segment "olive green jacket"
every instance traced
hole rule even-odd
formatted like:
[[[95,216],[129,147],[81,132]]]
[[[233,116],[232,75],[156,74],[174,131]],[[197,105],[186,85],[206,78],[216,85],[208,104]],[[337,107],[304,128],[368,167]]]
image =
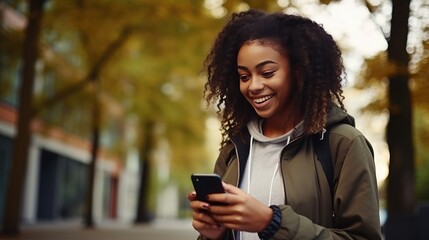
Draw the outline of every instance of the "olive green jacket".
[[[272,239],[284,240],[325,239],[365,239],[376,240],[381,239],[378,192],[372,148],[370,144],[362,134],[354,126],[353,118],[335,106],[329,114],[327,128],[328,128],[331,156],[334,167],[334,193],[333,200],[330,192],[330,188],[321,164],[316,158],[311,137],[305,135],[297,138],[284,148],[281,155],[281,172],[283,177],[285,197],[285,204],[280,206],[282,213],[282,222],[280,228]],[[214,172],[219,174],[225,182],[238,186],[247,160],[249,148],[249,139],[241,137],[232,139],[221,151],[215,166]],[[234,231],[228,231],[224,239],[234,239]]]

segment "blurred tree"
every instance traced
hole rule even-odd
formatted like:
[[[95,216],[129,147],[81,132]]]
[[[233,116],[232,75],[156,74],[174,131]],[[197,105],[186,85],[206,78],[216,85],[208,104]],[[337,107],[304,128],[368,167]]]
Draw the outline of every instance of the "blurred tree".
[[[188,36],[190,25],[201,21],[201,6],[191,2],[156,4],[149,1],[130,1],[123,3],[108,1],[104,2],[94,1],[70,1],[70,2],[57,3],[49,16],[56,21],[48,21],[58,33],[77,34],[77,49],[82,50],[77,57],[81,62],[82,68],[89,72],[84,80],[75,84],[76,88],[64,88],[67,94],[82,88],[88,81],[97,82],[103,79],[100,83],[105,91],[114,96],[120,94],[125,79],[135,87],[151,85],[146,95],[136,91],[133,95],[121,95],[127,99],[132,99],[134,106],[130,111],[149,122],[153,121],[157,124],[181,122],[178,118],[186,108],[176,108],[181,103],[170,101],[162,96],[162,90],[165,86],[176,85],[169,83],[172,75],[187,75],[191,78],[195,78],[196,74],[182,73],[180,69],[192,69],[191,65],[185,66],[181,64],[181,58],[197,47],[190,44],[184,45],[177,44],[174,39],[181,35]],[[98,141],[98,129],[100,116],[100,107],[94,107],[93,117],[96,122],[93,126],[93,142],[90,179],[93,179]],[[121,64],[131,57],[118,47],[130,50],[132,55],[141,55],[141,59],[133,59],[146,71],[144,75],[135,76],[135,70]],[[128,36],[132,31],[142,43],[144,47],[148,49],[144,54],[140,53],[140,49],[133,48],[133,43],[128,44],[125,40],[120,42],[121,36]],[[91,227],[93,223],[91,213],[91,196],[93,191],[89,190],[87,214],[85,218],[86,225]],[[148,186],[147,176],[142,176],[141,192],[146,194]],[[198,127],[198,131],[184,133],[190,138],[194,135],[201,135],[202,129]],[[146,204],[148,196],[141,196],[139,203]],[[148,154],[142,151],[142,160],[148,161]],[[192,97],[194,94],[183,94],[180,98]],[[143,173],[153,171],[143,167]],[[110,42],[113,48],[103,47]],[[148,211],[148,206],[140,207],[144,211]],[[120,44],[115,44],[114,40],[115,36]],[[107,68],[106,64],[108,61],[112,62]],[[198,109],[192,107],[190,113]],[[149,147],[143,147],[146,151],[150,151]],[[142,166],[152,166],[143,162]],[[141,107],[149,111],[140,111]],[[169,49],[172,44],[176,49]],[[64,97],[64,90],[59,97]],[[122,98],[117,102],[125,102]],[[163,68],[158,72],[154,69]],[[108,76],[115,73],[116,77]],[[122,77],[116,74],[122,72]],[[61,27],[67,30],[60,31]],[[109,58],[103,57],[105,53]],[[118,68],[122,66],[128,69]],[[177,90],[172,94],[178,94]],[[169,59],[175,61],[170,63]],[[182,120],[190,121],[186,118]]]
[[[41,32],[41,28],[43,12],[44,0],[29,1],[28,20],[28,24],[26,28],[23,45],[22,62],[23,60],[22,76],[19,94],[19,104],[18,111],[17,132],[14,140],[13,149],[13,156],[6,195],[5,210],[2,227],[2,233],[6,235],[15,235],[19,233],[19,228],[21,212],[21,206],[24,182],[27,168],[30,139],[30,125],[32,118],[33,108],[32,104],[34,80],[35,76],[35,66],[38,55],[38,50],[39,36]]]
[[[100,107],[98,100],[109,95],[116,98],[116,102],[122,104],[129,114],[135,114],[144,121],[167,126],[168,130],[164,134],[172,143],[174,165],[187,170],[198,168],[205,156],[190,153],[189,149],[201,149],[204,126],[203,117],[205,113],[200,107],[202,85],[198,79],[202,58],[200,54],[205,50],[207,39],[212,37],[206,30],[215,19],[207,15],[201,5],[190,1],[185,2],[167,1],[163,5],[149,1],[127,1],[126,3],[114,1],[71,1],[50,2],[43,27],[41,47],[43,56],[43,85],[51,85],[47,92],[40,92],[35,109],[28,111],[27,128],[35,113],[40,114],[47,123],[60,126],[73,132],[69,126],[72,121],[81,120],[79,125],[74,123],[75,134],[91,137],[88,113],[93,113],[93,134],[91,174],[93,173],[97,156],[99,127],[106,127],[106,121],[98,111],[107,108],[105,100]],[[154,138],[142,151],[142,156],[150,156],[146,153],[157,140]],[[16,228],[19,227],[19,213],[15,213],[15,221],[5,220]],[[20,181],[8,181],[14,183],[12,187],[23,186],[24,173],[21,171]],[[92,110],[84,102],[95,97],[95,104]],[[17,205],[7,209],[19,212],[19,198],[14,201]],[[92,226],[92,216],[86,216],[86,225]],[[188,161],[192,167],[187,169],[179,162]],[[133,41],[126,41],[131,33],[136,33]],[[128,86],[145,91],[134,91],[130,94]],[[148,188],[147,179],[140,186],[144,189]],[[137,41],[139,49],[132,48]],[[28,149],[28,144],[18,146]],[[142,132],[153,129],[145,129],[142,125]],[[177,152],[181,152],[180,157],[175,157]],[[31,91],[32,86],[23,88]],[[131,65],[119,64],[125,61]],[[185,140],[179,144],[173,141]],[[37,48],[37,40],[32,42]],[[145,157],[141,158],[145,161],[150,161]],[[90,83],[95,83],[91,90]],[[143,171],[153,171],[148,168]],[[149,206],[144,206],[147,212]],[[141,198],[148,199],[149,195]],[[110,60],[111,65],[106,67]]]
[[[417,144],[415,147],[417,154],[416,158],[408,161],[415,162],[420,165],[423,165],[422,160],[423,155],[418,153],[424,151],[420,146],[428,145],[426,133],[423,129],[427,123],[421,120],[426,115],[429,108],[429,102],[426,96],[428,85],[427,77],[428,75],[428,55],[429,49],[428,40],[424,37],[428,30],[429,19],[426,15],[422,14],[429,6],[427,3],[416,1],[411,13],[414,24],[409,25],[413,28],[411,33],[407,32],[408,35],[414,36],[410,43],[401,45],[404,49],[401,57],[409,59],[409,53],[410,51],[412,61],[405,66],[401,67],[393,62],[389,61],[389,56],[387,52],[383,52],[370,59],[366,60],[361,81],[357,85],[358,88],[364,88],[370,86],[374,93],[375,99],[366,107],[366,111],[381,112],[388,107],[391,97],[384,90],[389,87],[396,86],[388,80],[388,77],[397,74],[406,75],[408,80],[406,84],[401,87],[401,90],[408,89],[412,94],[412,99],[410,95],[409,109],[410,119],[416,118],[409,123],[414,136],[413,141]],[[414,200],[408,199],[407,204],[397,202],[393,203],[394,212],[398,212],[398,204],[404,205],[400,208],[404,210],[405,204],[408,211],[414,208]],[[395,133],[394,137],[401,141],[395,148],[405,150],[403,138],[399,135]],[[414,193],[413,187],[406,187],[413,192],[412,194],[404,194],[396,190],[391,190],[391,194],[409,195],[414,196]],[[399,126],[395,129],[403,129],[406,122],[400,119],[401,126]],[[391,201],[406,201],[398,196]],[[414,180],[407,179],[407,185],[413,185]],[[395,108],[388,112],[396,113]],[[402,93],[398,98],[399,99],[404,98]],[[390,34],[389,39],[396,38]],[[395,152],[391,152],[391,158],[393,154],[399,155]],[[412,174],[409,169],[407,175]],[[398,8],[405,9],[404,5]],[[420,172],[420,167],[416,169]],[[403,29],[404,25],[399,27]],[[408,158],[400,158],[403,160]],[[396,55],[392,53],[389,55]],[[402,19],[401,22],[406,20]]]
[[[393,0],[384,2],[391,4],[392,12],[390,23],[390,31],[386,32],[388,43],[387,52],[383,52],[373,58],[366,60],[366,67],[363,72],[363,77],[358,85],[362,88],[369,86],[375,91],[375,99],[367,106],[366,110],[380,112],[387,108],[389,112],[389,120],[387,128],[387,141],[390,153],[389,174],[387,181],[387,196],[388,224],[392,223],[388,231],[399,231],[413,233],[412,222],[406,220],[408,216],[413,215],[415,210],[415,196],[424,198],[423,192],[428,192],[427,174],[429,167],[426,147],[429,143],[426,130],[428,123],[423,120],[427,114],[429,104],[426,96],[428,88],[428,52],[427,35],[429,20],[426,13],[429,5],[423,1],[399,1]],[[382,8],[383,4],[376,6],[371,5],[370,1],[366,1],[371,12],[381,14],[376,10]],[[405,223],[399,228],[395,227],[398,221]]]
[[[70,55],[76,59],[74,63],[87,76],[73,84],[63,88],[58,92],[51,95],[40,104],[38,108],[45,109],[52,104],[62,100],[70,95],[74,95],[92,82],[92,109],[88,109],[92,116],[92,120],[90,125],[91,131],[91,156],[89,168],[87,200],[84,221],[86,227],[93,227],[94,223],[93,217],[94,187],[95,182],[96,162],[98,156],[101,121],[102,113],[101,109],[103,109],[100,100],[100,77],[106,64],[121,47],[126,41],[131,31],[128,25],[120,25],[110,34],[104,34],[104,39],[100,39],[100,34],[93,34],[102,29],[106,23],[110,23],[113,21],[103,21],[104,25],[98,25],[96,20],[102,13],[99,11],[105,11],[105,7],[101,8],[92,2],[74,1],[64,1],[64,2],[52,4],[47,16],[45,34],[49,37],[54,36],[58,42],[51,45],[53,47],[63,44],[71,44],[70,40],[62,39],[62,35],[69,37],[74,35],[79,41],[75,49],[70,47],[70,50],[79,50],[78,54]],[[51,17],[58,16],[59,12],[63,11],[68,7],[66,14],[52,21]],[[70,22],[63,22],[61,18],[64,18]],[[76,98],[72,103],[76,104]],[[113,10],[117,6],[112,6]]]
[[[151,221],[151,213],[148,207],[149,205],[149,192],[150,174],[150,170],[153,169],[150,159],[151,159],[151,153],[154,148],[153,144],[155,140],[154,133],[153,129],[156,124],[150,121],[142,122],[140,125],[144,126],[144,130],[141,135],[141,139],[140,154],[140,166],[141,170],[140,179],[140,185],[144,187],[139,187],[138,198],[137,212],[136,214],[135,223],[147,222]]]
[[[407,42],[409,30],[408,25],[408,21],[410,13],[410,0],[392,0],[392,14],[390,35],[388,41],[388,47],[387,51],[389,63],[393,65],[394,70],[388,77],[388,99],[389,119],[386,131],[387,141],[390,154],[389,173],[387,189],[387,209],[389,215],[396,214],[413,214],[415,206],[415,185],[414,162],[414,149],[412,134],[412,109],[409,82],[409,55],[407,51]]]

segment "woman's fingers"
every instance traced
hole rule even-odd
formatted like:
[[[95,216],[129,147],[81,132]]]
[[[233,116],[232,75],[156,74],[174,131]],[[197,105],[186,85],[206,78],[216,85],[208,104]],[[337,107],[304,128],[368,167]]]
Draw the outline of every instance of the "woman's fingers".
[[[201,235],[211,239],[216,239],[220,238],[225,231],[225,227],[215,220],[209,211],[208,212],[209,207],[208,203],[197,200],[195,191],[188,193],[187,198],[190,202],[190,206],[193,211],[192,216],[193,220],[192,225]]]
[[[196,200],[196,192],[194,191],[189,193],[188,192],[187,198],[189,201],[193,201]]]
[[[194,219],[192,223],[192,225],[201,235],[206,237],[210,239],[219,239],[222,234],[224,233],[225,229],[225,227],[219,224],[206,224],[208,223],[198,221]]]
[[[215,202],[226,203],[226,205],[216,205],[212,204],[205,206],[213,219],[217,222],[222,223],[225,227],[237,230],[241,230],[255,232],[262,230],[270,219],[272,215],[272,210],[267,206],[240,189],[232,185],[223,183],[225,193],[221,194],[213,194],[209,195],[207,200],[210,202]]]
[[[244,191],[239,188],[234,186],[230,184],[228,184],[224,182],[222,182],[223,186],[225,190],[225,192],[233,194],[240,194],[244,192]]]
[[[193,220],[198,222],[203,223],[207,225],[219,226],[218,222],[206,212],[203,211],[197,212],[194,211],[193,214]]]
[[[232,185],[223,182],[223,186],[225,190],[225,193],[216,194],[212,194],[208,195],[207,200],[207,201],[212,202],[220,203],[224,205],[231,205],[236,204],[242,201],[249,195],[245,193],[245,192],[238,188]]]

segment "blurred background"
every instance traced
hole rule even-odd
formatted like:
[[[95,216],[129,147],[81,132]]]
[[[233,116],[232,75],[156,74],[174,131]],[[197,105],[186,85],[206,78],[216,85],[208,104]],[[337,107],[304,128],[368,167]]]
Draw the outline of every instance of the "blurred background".
[[[356,117],[357,126],[373,144],[380,192],[380,218],[387,239],[424,239],[423,227],[429,224],[427,205],[429,198],[429,50],[429,2],[422,0],[160,0],[60,0],[0,1],[0,223],[2,236],[25,236],[26,232],[48,232],[62,224],[70,224],[81,229],[114,229],[120,226],[155,226],[159,229],[173,225],[183,227],[196,236],[191,227],[189,206],[185,196],[192,188],[189,175],[194,172],[211,172],[220,146],[219,124],[214,106],[208,106],[203,99],[205,79],[203,63],[217,34],[233,12],[255,8],[307,16],[319,23],[332,35],[342,49],[347,80],[344,84],[345,103],[349,113]],[[37,239],[56,239],[44,234]],[[145,237],[148,228],[137,235]],[[111,235],[102,239],[117,239]],[[174,235],[169,239],[182,239]]]

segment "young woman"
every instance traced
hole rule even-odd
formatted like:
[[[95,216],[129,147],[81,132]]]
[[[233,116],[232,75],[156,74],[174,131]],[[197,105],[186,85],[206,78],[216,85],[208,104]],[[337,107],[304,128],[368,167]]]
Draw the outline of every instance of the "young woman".
[[[214,171],[222,177],[226,194],[210,194],[207,200],[223,203],[227,205],[213,205],[196,199],[196,192],[191,192],[188,196],[193,213],[193,227],[199,232],[202,239],[381,239],[379,216],[378,192],[372,148],[370,144],[354,126],[354,120],[344,109],[341,83],[344,70],[340,51],[333,39],[320,25],[306,18],[279,13],[269,14],[254,9],[234,15],[219,34],[205,64],[209,77],[205,90],[207,103],[216,102],[221,118],[223,139],[220,152]],[[316,139],[322,141],[327,138],[333,174],[331,193],[328,177],[315,149],[319,143]]]

